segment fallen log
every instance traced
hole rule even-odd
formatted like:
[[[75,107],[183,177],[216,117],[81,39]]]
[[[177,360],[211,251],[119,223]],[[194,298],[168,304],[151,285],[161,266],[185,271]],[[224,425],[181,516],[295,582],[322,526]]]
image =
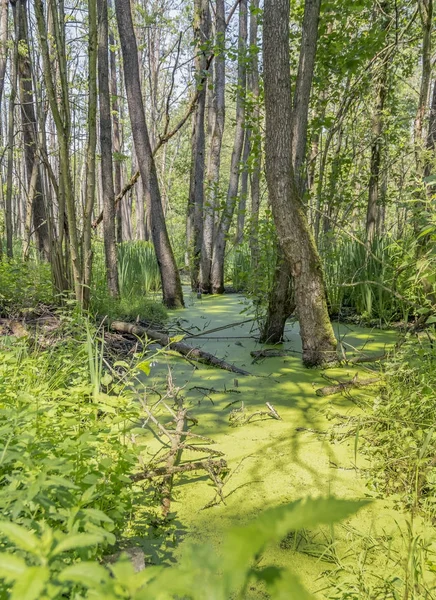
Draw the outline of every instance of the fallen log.
[[[376,378],[371,378],[363,380],[359,380],[358,378],[354,378],[350,381],[340,383],[335,385],[322,387],[316,390],[316,394],[319,396],[327,396],[337,394],[353,388],[359,388],[376,384],[382,380],[378,377]]]
[[[126,333],[142,337],[148,337],[162,346],[170,349],[180,354],[188,359],[192,360],[242,375],[250,375],[250,373],[220,359],[209,353],[180,341],[171,341],[171,338],[167,335],[149,328],[145,328],[135,324],[118,321],[115,321],[111,324],[111,328],[118,333]]]

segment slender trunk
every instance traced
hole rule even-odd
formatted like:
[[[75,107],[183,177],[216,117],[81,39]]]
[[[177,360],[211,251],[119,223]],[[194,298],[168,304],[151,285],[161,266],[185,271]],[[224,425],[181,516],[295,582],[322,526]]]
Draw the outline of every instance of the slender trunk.
[[[0,17],[0,108],[1,108],[3,96],[5,76],[7,63],[8,51],[8,12],[9,0],[1,0]]]
[[[211,272],[211,280],[212,292],[220,294],[224,293],[224,264],[227,239],[233,216],[237,199],[240,169],[240,164],[244,140],[246,81],[246,57],[247,35],[247,0],[242,0],[239,4],[238,72],[238,85],[236,107],[236,122],[234,143],[231,160],[230,174],[226,202],[218,226],[213,246],[213,252]]]
[[[218,203],[220,163],[222,142],[225,122],[225,39],[226,25],[224,0],[216,0],[215,45],[214,85],[213,112],[213,123],[207,167],[203,229],[200,265],[200,288],[205,293],[211,293],[211,270],[216,211]]]
[[[129,0],[116,0],[115,5],[124,66],[124,77],[132,132],[135,148],[145,192],[147,208],[150,216],[152,237],[161,276],[164,304],[169,307],[183,307],[183,297],[180,278],[168,235],[162,207],[156,171],[145,118],[145,114],[140,85],[137,46],[133,25]]]
[[[7,178],[5,210],[6,240],[6,253],[9,258],[13,258],[13,229],[12,206],[13,184],[14,141],[15,128],[14,125],[15,120],[14,115],[16,98],[17,76],[18,54],[19,43],[18,20],[14,17],[15,27],[15,38],[11,69],[11,88],[9,100],[8,119],[8,140],[7,163]],[[18,0],[18,6],[13,6],[14,12],[20,9],[21,0]]]
[[[188,259],[191,277],[191,287],[194,292],[199,288],[199,275],[202,240],[203,214],[204,177],[205,163],[205,114],[207,82],[203,82],[203,75],[207,67],[207,54],[205,46],[209,40],[209,0],[194,0],[194,16],[193,23],[195,47],[195,56],[194,60],[197,101],[193,116],[193,125],[191,139],[191,160],[190,183],[187,213],[187,239]]]
[[[73,183],[71,174],[70,149],[71,119],[69,101],[69,89],[66,68],[66,52],[64,32],[65,22],[65,16],[63,8],[63,2],[58,3],[54,0],[50,0],[50,11],[53,23],[53,31],[56,53],[56,64],[59,76],[59,80],[56,85],[53,77],[54,73],[48,41],[48,36],[44,13],[44,5],[42,0],[34,0],[34,5],[39,37],[39,41],[43,63],[43,71],[48,99],[56,129],[59,147],[60,191],[62,198],[59,209],[61,215],[65,204],[67,220],[69,247],[69,251],[73,275],[75,295],[78,302],[82,304],[82,274],[74,197]]]
[[[426,138],[424,134],[424,121],[427,113],[432,69],[432,38],[433,16],[433,0],[418,0],[418,4],[421,21],[423,35],[422,48],[422,68],[421,81],[418,105],[414,125],[414,146],[416,170],[417,177],[420,181],[424,177],[425,171],[425,156]],[[422,218],[424,198],[424,194],[418,190],[413,217],[413,223],[415,235],[419,237],[424,222]],[[420,246],[424,246],[426,242],[426,238],[419,238],[420,242]]]
[[[291,114],[291,138],[292,160],[296,181],[296,185],[301,196],[303,196],[306,178],[304,171],[306,163],[308,119],[310,95],[312,86],[318,35],[318,25],[321,0],[306,0],[302,28],[302,35],[299,60],[299,64]],[[262,339],[267,339],[274,343],[282,341],[286,321],[294,309],[294,304],[292,298],[292,280],[290,266],[286,264],[286,258],[282,248],[277,247],[277,261],[268,306],[266,321],[262,331]]]
[[[248,79],[247,80],[248,90],[251,95],[253,105],[252,120],[252,127],[253,133],[252,137],[251,152],[252,166],[250,174],[251,211],[250,226],[250,237],[249,242],[250,246],[252,271],[256,274],[258,268],[259,258],[259,241],[258,236],[260,201],[260,188],[261,158],[262,154],[261,141],[260,102],[258,47],[258,16],[259,0],[251,0],[250,23],[250,36],[249,40],[250,48],[250,58]]]
[[[109,82],[108,13],[107,0],[97,0],[98,20],[98,72],[100,119],[101,178],[102,182],[103,210],[103,224],[107,282],[109,295],[113,297],[119,297],[115,221],[115,197],[113,177],[112,143],[111,108]]]
[[[429,114],[429,123],[428,127],[426,147],[427,147],[427,158],[424,173],[425,177],[429,177],[432,173],[432,166],[433,168],[435,163],[436,137],[436,78],[433,85],[432,99]],[[434,190],[433,186],[430,188]]]
[[[371,245],[377,232],[377,223],[379,219],[380,201],[380,172],[383,153],[384,115],[385,104],[387,95],[388,62],[387,58],[383,58],[383,63],[379,69],[379,73],[375,81],[375,103],[374,112],[372,120],[372,134],[371,151],[370,174],[366,222],[366,238],[368,245]],[[389,25],[389,20],[386,16],[388,9],[388,2],[383,2],[382,7],[384,17],[383,30],[386,31]]]
[[[89,0],[88,4],[89,24],[88,59],[89,66],[88,79],[88,133],[85,180],[86,181],[85,204],[83,223],[83,281],[84,285],[83,294],[83,304],[86,309],[89,303],[92,269],[91,223],[95,200],[96,178],[96,154],[97,132],[97,10],[94,0]]]
[[[241,188],[240,186],[239,202],[237,214],[236,235],[235,240],[235,244],[238,245],[242,244],[244,237],[245,220],[248,191],[249,168],[248,161],[251,149],[251,129],[246,129],[245,134],[244,147],[242,159]]]
[[[119,194],[122,188],[122,166],[121,151],[120,114],[119,99],[117,79],[116,50],[114,50],[115,42],[114,34],[111,27],[109,33],[110,72],[110,93],[112,100],[112,129],[114,172],[114,187],[115,197]],[[117,218],[117,227],[119,220],[120,208],[116,208]],[[108,0],[108,6],[112,11],[113,5],[112,0]],[[120,241],[117,236],[118,241]]]
[[[290,104],[291,88],[289,50],[289,25],[290,9],[289,0],[265,0],[263,39],[266,128],[265,133],[266,178],[273,214],[281,246],[290,266],[294,283],[295,299],[298,313],[303,350],[303,363],[308,366],[315,366],[331,362],[336,360],[336,342],[328,314],[321,262],[307,220],[301,200],[300,190],[297,185],[290,142],[292,138],[292,108]]]

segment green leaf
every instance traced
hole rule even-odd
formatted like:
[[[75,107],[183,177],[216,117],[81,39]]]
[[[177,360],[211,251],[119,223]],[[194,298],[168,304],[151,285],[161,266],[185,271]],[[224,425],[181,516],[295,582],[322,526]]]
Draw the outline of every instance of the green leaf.
[[[150,366],[150,362],[148,361],[142,361],[137,365],[137,369],[138,369],[145,373],[147,376],[150,375],[151,368]]]
[[[181,342],[184,338],[186,336],[182,335],[178,335],[170,338],[170,343],[176,343]]]
[[[51,554],[53,557],[63,552],[71,550],[93,546],[103,542],[104,541],[104,537],[97,534],[92,534],[81,533],[69,536],[68,536],[57,545]]]
[[[432,324],[436,323],[436,316],[431,316],[427,318],[426,323],[427,324]]]
[[[23,574],[27,567],[27,566],[24,560],[14,555],[9,554],[5,553],[0,553],[0,577],[10,582],[14,581]]]
[[[22,527],[13,523],[5,521],[0,521],[0,533],[2,533],[16,546],[21,549],[29,552],[35,554],[39,546],[38,538],[34,534]]]
[[[20,578],[15,584],[13,588],[10,600],[38,600],[41,596],[50,575],[49,568],[40,566],[38,567],[31,567],[27,568]]]
[[[107,570],[96,562],[80,562],[64,569],[58,576],[59,581],[64,582],[69,581],[79,583],[87,587],[91,588],[100,583],[105,583],[109,581],[109,574]]]
[[[231,592],[242,584],[246,572],[255,556],[261,553],[267,543],[278,541],[291,531],[305,528],[309,529],[322,524],[330,524],[341,520],[353,514],[368,503],[368,501],[349,501],[332,498],[324,498],[314,499],[308,498],[266,511],[256,520],[247,526],[234,528],[228,533],[223,545],[224,566],[227,577],[227,592]]]

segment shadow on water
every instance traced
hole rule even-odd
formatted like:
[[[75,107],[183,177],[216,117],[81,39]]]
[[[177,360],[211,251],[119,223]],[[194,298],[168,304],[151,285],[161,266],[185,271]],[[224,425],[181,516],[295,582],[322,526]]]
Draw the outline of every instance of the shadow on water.
[[[150,516],[154,510],[157,518],[159,509],[150,487],[144,494],[132,530],[154,563],[169,562],[182,553],[184,539],[208,541],[218,545],[223,530],[232,525],[245,522],[266,508],[294,500],[301,497],[333,494],[343,498],[355,498],[365,496],[365,482],[354,467],[354,440],[335,435],[335,427],[342,426],[333,417],[338,414],[344,419],[359,414],[359,409],[349,396],[318,397],[314,391],[326,384],[322,371],[305,369],[301,364],[301,345],[297,323],[287,323],[285,343],[281,346],[291,354],[254,362],[249,352],[262,348],[256,341],[257,331],[255,322],[241,323],[251,317],[246,301],[239,295],[204,297],[198,300],[191,296],[186,310],[173,313],[172,335],[189,331],[194,337],[186,341],[250,372],[249,377],[199,365],[195,366],[183,359],[172,356],[158,355],[149,377],[144,376],[143,383],[149,406],[158,400],[151,388],[164,388],[169,368],[175,385],[179,387],[192,416],[199,420],[194,432],[215,439],[217,449],[223,452],[230,468],[230,474],[223,488],[225,503],[206,508],[216,494],[210,479],[197,473],[174,480],[172,510],[176,516],[168,529],[150,527]],[[335,325],[335,332],[349,347],[377,353],[396,342],[396,333]],[[311,539],[310,552],[296,558],[302,578],[311,584],[324,568],[316,559]],[[254,412],[264,410],[266,401],[273,405],[282,419],[263,418],[233,427],[228,418],[237,411],[249,417]],[[355,367],[328,370],[331,375],[340,379],[350,379],[359,369]],[[149,431],[145,438],[149,458],[155,453],[159,443]],[[285,549],[281,548],[271,556],[276,563],[290,558]],[[186,453],[185,459],[196,458]],[[216,330],[232,324],[236,325],[220,330]]]

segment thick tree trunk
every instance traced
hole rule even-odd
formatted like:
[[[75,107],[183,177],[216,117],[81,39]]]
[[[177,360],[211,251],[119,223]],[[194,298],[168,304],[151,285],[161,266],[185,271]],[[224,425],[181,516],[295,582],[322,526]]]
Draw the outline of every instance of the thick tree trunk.
[[[300,195],[303,195],[306,178],[304,171],[306,160],[309,104],[314,70],[318,35],[318,25],[321,0],[306,0],[302,28],[302,36],[296,85],[294,95],[291,121],[292,157],[296,182]],[[295,308],[292,298],[292,280],[290,267],[286,268],[285,258],[282,250],[277,247],[277,260],[272,288],[270,295],[266,320],[262,332],[262,339],[268,339],[273,343],[277,343],[283,339],[285,322]]]
[[[202,244],[200,264],[200,282],[199,286],[204,293],[211,293],[211,283],[210,279],[215,228],[215,218],[218,201],[220,164],[221,160],[221,150],[225,121],[225,36],[226,28],[224,0],[216,0],[215,45],[214,86],[213,111],[213,123],[207,167],[206,182]]]
[[[289,17],[290,9],[289,0],[265,0],[263,39],[264,61],[265,109],[266,120],[265,137],[266,175],[270,200],[281,247],[290,265],[294,283],[294,290],[303,349],[303,363],[308,366],[316,366],[336,361],[336,342],[328,313],[321,263],[304,211],[294,172],[291,144],[292,136],[292,108],[290,104],[291,88],[289,50]]]
[[[115,298],[119,296],[116,241],[115,220],[115,197],[113,177],[111,109],[109,81],[108,14],[107,0],[97,0],[98,20],[98,72],[100,119],[100,135],[101,169],[103,204],[103,224],[107,282],[109,295]]]
[[[213,252],[211,272],[211,284],[213,293],[222,294],[224,290],[224,264],[227,239],[233,216],[237,199],[240,170],[240,164],[244,140],[245,112],[246,77],[247,18],[247,0],[242,0],[239,4],[238,73],[238,88],[236,106],[236,118],[235,137],[231,160],[230,174],[226,202],[218,226],[213,246]]]
[[[275,344],[283,341],[286,321],[295,310],[295,303],[292,292],[292,278],[290,272],[289,265],[284,256],[279,246],[278,251],[279,255],[276,264],[276,271],[274,275],[274,286],[270,289],[269,298],[268,313],[261,329],[259,341],[263,343]]]
[[[146,122],[139,77],[139,70],[136,39],[135,37],[129,0],[116,0],[115,5],[124,65],[124,77],[131,125],[135,149],[139,164],[142,180],[145,190],[147,209],[150,216],[152,237],[161,276],[164,303],[168,307],[183,307],[183,296],[179,274],[169,239],[162,207],[155,165],[150,144]]]
[[[197,291],[199,287],[199,273],[201,257],[203,218],[204,175],[205,167],[205,113],[207,84],[202,80],[207,66],[207,54],[204,48],[209,40],[210,28],[209,0],[194,0],[194,16],[193,23],[195,46],[195,55],[194,59],[197,101],[195,110],[193,114],[193,125],[191,139],[191,163],[189,195],[187,213],[187,243],[191,282],[192,291]]]

